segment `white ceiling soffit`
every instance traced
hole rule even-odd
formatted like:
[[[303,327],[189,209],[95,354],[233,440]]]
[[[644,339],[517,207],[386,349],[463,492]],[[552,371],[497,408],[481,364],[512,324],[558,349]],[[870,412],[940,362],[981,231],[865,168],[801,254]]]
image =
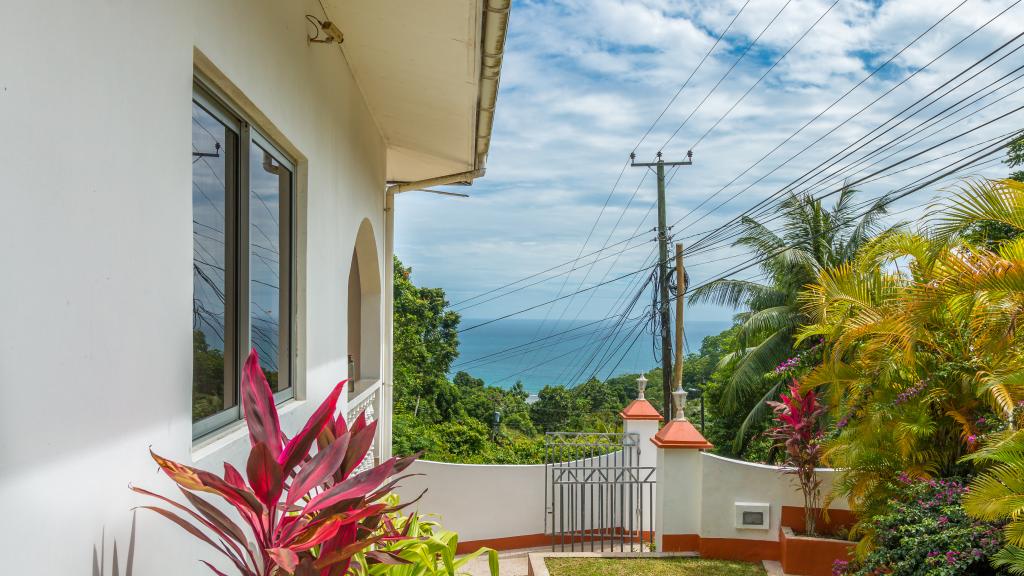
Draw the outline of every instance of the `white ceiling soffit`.
[[[387,181],[408,182],[484,168],[490,137],[510,0],[328,0],[326,4],[329,16],[344,33],[343,50],[372,113],[387,143]]]

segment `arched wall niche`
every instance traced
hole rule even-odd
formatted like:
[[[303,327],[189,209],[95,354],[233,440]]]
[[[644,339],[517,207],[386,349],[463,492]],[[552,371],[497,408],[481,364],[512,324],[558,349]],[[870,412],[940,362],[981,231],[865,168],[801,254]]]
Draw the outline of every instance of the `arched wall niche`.
[[[348,355],[352,360],[349,365],[354,367],[354,372],[348,375],[354,380],[377,380],[381,378],[382,360],[382,281],[381,268],[374,230],[368,218],[361,222],[357,235],[349,270],[348,297]]]

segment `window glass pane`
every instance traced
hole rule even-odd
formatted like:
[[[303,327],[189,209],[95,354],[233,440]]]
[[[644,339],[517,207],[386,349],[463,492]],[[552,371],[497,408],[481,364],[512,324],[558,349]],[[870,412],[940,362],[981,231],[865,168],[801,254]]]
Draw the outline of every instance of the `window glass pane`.
[[[292,174],[272,154],[253,141],[249,150],[249,194],[248,205],[249,219],[250,343],[259,353],[263,370],[272,389],[279,391],[289,388],[290,308],[289,286],[291,190]]]
[[[234,162],[235,137],[231,131],[194,101],[192,111],[192,207],[193,229],[193,384],[192,417],[194,422],[236,406],[235,386],[231,376],[234,351],[229,306],[231,301],[229,276],[230,248],[228,225],[231,206],[230,198],[234,178],[230,167]]]

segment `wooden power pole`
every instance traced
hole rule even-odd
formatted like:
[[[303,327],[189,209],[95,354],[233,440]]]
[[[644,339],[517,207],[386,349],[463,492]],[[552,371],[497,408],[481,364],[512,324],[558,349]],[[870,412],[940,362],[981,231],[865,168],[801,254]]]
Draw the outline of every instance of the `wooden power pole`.
[[[665,166],[692,165],[692,152],[688,152],[686,161],[665,162],[659,150],[656,162],[640,163],[635,162],[635,153],[630,153],[631,165],[635,167],[656,168],[658,195],[658,202],[659,284],[659,304],[658,309],[661,339],[663,406],[667,419],[674,413],[671,393],[672,363],[672,346],[670,330],[671,321],[669,307],[668,236],[666,194],[665,189]]]
[[[683,387],[683,364],[684,354],[683,350],[684,336],[684,326],[683,322],[684,310],[685,276],[683,265],[683,247],[678,242],[675,246],[675,264],[677,285],[676,290],[675,347],[675,354],[676,362],[674,368],[673,380],[675,390]]]

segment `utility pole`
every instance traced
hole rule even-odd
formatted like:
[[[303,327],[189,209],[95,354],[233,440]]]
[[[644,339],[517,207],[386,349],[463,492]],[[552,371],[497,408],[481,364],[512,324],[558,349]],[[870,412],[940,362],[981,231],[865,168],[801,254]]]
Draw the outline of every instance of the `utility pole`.
[[[683,349],[684,335],[683,310],[685,287],[685,275],[683,265],[683,246],[679,243],[675,243],[675,267],[677,284],[676,289],[675,345],[675,355],[676,361],[673,374],[674,388],[680,390],[683,386],[683,366],[684,356]]]
[[[665,414],[674,414],[671,392],[672,362],[672,347],[670,329],[669,295],[667,211],[665,189],[665,166],[692,165],[692,151],[687,152],[687,161],[665,162],[659,150],[656,162],[646,163],[636,163],[635,152],[630,154],[631,166],[636,167],[656,168],[658,196],[658,231],[659,253],[658,273],[659,283],[659,300],[658,313],[660,318],[661,336],[663,405]]]

